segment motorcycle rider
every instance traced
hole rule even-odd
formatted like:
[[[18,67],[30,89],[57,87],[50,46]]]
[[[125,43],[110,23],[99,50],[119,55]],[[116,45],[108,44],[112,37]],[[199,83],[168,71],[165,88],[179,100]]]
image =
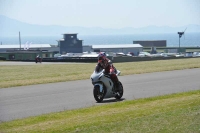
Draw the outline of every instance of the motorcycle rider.
[[[41,62],[41,58],[39,54],[38,54],[35,59],[36,60],[38,61],[36,62]]]
[[[116,92],[119,88],[119,82],[118,78],[116,74],[117,73],[116,69],[113,65],[111,61],[112,60],[110,60],[107,58],[105,53],[104,52],[100,52],[98,56],[98,62],[96,66],[95,71],[99,72],[100,70],[105,69],[105,72],[103,73],[110,75],[111,79],[116,87]]]

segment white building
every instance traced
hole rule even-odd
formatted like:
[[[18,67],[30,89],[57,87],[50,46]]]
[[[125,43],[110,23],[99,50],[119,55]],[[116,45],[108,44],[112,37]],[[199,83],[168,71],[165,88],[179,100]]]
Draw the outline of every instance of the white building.
[[[107,53],[111,52],[118,53],[122,53],[126,54],[130,52],[134,53],[134,55],[138,55],[139,53],[139,52],[143,51],[143,46],[142,46],[139,44],[117,44],[113,45],[92,45],[92,48],[94,52],[107,52]]]
[[[126,54],[130,52],[134,53],[135,57],[136,56],[140,53],[139,52],[143,51],[143,46],[142,46],[139,44],[116,44],[110,45],[104,44],[106,45],[88,45],[84,46],[83,44],[83,52],[98,52],[115,53],[122,53]],[[59,47],[57,46],[52,46],[49,44],[22,44],[21,46],[21,50],[28,50],[26,51],[33,50],[48,51],[50,52],[59,53]],[[20,46],[19,44],[17,45],[0,45],[0,52],[12,51],[19,50],[20,50]]]
[[[11,45],[0,45],[0,52],[5,52],[11,50],[9,51],[13,50],[11,51],[18,50],[39,50],[50,49],[51,48],[50,44],[22,44],[20,49],[20,45],[18,44],[13,44]]]

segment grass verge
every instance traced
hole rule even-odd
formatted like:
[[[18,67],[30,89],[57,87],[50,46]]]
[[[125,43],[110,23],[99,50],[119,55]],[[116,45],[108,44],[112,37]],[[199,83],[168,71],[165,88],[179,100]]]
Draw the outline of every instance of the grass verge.
[[[67,81],[76,80],[89,79],[90,76],[93,71],[95,66],[96,66],[96,63],[89,63],[87,64],[65,64],[61,65],[57,64],[53,65],[48,64],[44,64],[21,66],[11,66],[1,65],[0,68],[0,88],[5,88],[17,86],[21,86],[37,84],[49,83],[58,82],[63,82]],[[196,68],[200,68],[200,58],[192,58],[188,59],[184,59],[168,60],[150,61],[138,62],[120,63],[116,63],[113,65],[122,72],[122,75],[137,74],[155,72],[165,71],[176,70],[189,69]]]
[[[193,91],[162,96],[155,97],[135,100],[131,101],[127,101],[119,102],[113,104],[109,104],[101,106],[95,106],[87,108],[74,110],[48,114],[24,119],[7,122],[0,123],[0,132],[18,132],[22,133],[49,132],[59,132],[76,133],[78,132],[83,133],[87,133],[91,132],[100,133],[104,132],[109,133],[119,132],[122,133],[127,133],[131,132],[136,133],[152,133],[156,132],[165,133],[170,133],[174,132],[181,133],[200,133],[200,90],[196,90],[198,91]]]

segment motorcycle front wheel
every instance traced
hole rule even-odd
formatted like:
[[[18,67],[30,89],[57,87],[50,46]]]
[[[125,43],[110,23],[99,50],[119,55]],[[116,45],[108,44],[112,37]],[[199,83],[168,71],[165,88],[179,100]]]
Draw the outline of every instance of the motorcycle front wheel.
[[[103,89],[103,92],[100,92],[100,88],[97,84],[97,86],[94,86],[93,93],[94,97],[97,102],[101,102],[102,101],[104,97],[104,93],[105,93]]]

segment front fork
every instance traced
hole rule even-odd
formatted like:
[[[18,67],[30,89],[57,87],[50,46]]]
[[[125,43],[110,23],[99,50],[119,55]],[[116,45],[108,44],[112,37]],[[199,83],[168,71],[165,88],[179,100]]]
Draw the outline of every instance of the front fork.
[[[99,90],[102,94],[103,90],[103,85],[99,83],[95,83],[97,84],[94,84],[94,86],[99,86],[100,90]]]

